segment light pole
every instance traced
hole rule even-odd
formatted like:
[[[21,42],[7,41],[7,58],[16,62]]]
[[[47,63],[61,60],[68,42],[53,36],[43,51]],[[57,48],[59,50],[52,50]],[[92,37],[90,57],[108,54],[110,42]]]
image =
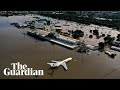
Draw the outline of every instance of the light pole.
[[[85,47],[85,42],[84,40],[82,44],[83,48]],[[82,65],[83,63],[83,51],[82,53]],[[85,39],[85,38],[84,37],[84,39]]]
[[[83,52],[82,54],[82,65],[83,63]]]

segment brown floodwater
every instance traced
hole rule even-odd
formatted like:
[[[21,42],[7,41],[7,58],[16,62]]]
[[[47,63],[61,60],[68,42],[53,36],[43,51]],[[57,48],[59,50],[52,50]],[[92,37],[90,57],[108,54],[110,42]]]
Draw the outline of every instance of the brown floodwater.
[[[113,59],[108,56],[102,52],[98,56],[98,52],[93,52],[89,55],[76,52],[60,46],[55,44],[52,44],[46,41],[43,41],[37,40],[25,34],[28,29],[18,29],[7,24],[7,26],[3,27],[0,28],[0,79],[119,79],[120,77],[120,53],[115,51],[113,51],[117,53],[117,56]],[[37,76],[39,77],[31,76],[6,76],[3,74],[3,70],[6,68],[11,68],[11,63],[17,63],[15,62],[19,62],[22,64],[27,64],[28,66],[29,67],[34,69],[35,70],[41,69],[44,70],[44,76]],[[67,63],[68,69],[66,72],[61,66],[53,70],[49,69],[50,67],[51,66],[47,65],[47,62],[49,62],[52,60],[62,60],[72,56],[73,60]]]

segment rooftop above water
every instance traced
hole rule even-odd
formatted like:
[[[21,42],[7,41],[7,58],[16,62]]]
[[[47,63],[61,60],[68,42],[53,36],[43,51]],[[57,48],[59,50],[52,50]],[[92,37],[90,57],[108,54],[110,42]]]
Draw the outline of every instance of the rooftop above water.
[[[120,32],[115,29],[110,28],[108,27],[95,25],[91,24],[92,25],[87,25],[81,24],[74,22],[63,20],[54,19],[49,17],[46,17],[38,15],[26,15],[24,16],[17,16],[1,17],[0,19],[2,20],[0,21],[1,23],[2,21],[1,26],[6,26],[8,27],[9,25],[9,23],[13,23],[15,22],[22,23],[26,21],[36,20],[37,19],[33,17],[38,17],[43,20],[45,20],[43,19],[49,20],[51,21],[51,25],[50,25],[53,30],[54,28],[54,24],[58,24],[61,25],[62,31],[64,32],[68,32],[68,30],[72,30],[74,31],[78,29],[79,30],[83,31],[84,33],[84,37],[81,37],[80,40],[84,40],[86,44],[96,45],[97,43],[102,41],[103,43],[103,38],[97,39],[96,38],[94,35],[92,39],[88,37],[90,36],[88,35],[90,35],[92,34],[88,31],[93,30],[97,28],[98,29],[100,34],[104,33],[105,35],[109,34],[113,37],[116,37],[118,33],[119,35],[120,33]],[[46,26],[46,28],[50,29],[49,28],[51,27]],[[3,22],[5,22],[4,25],[3,24]],[[66,38],[65,36],[62,37]],[[69,40],[71,40],[70,38]],[[73,39],[72,41],[74,41]]]

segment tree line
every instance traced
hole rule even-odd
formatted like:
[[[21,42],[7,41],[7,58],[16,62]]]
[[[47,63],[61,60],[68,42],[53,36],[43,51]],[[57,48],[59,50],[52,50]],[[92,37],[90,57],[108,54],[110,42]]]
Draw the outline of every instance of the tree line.
[[[89,16],[90,17],[79,16],[75,14],[67,14],[65,13],[61,14],[57,14],[49,13],[41,12],[38,14],[50,17],[64,20],[73,21],[83,24],[88,24],[86,25],[94,24],[102,26],[105,26],[119,30],[120,28],[120,20],[110,20],[112,21],[108,20],[100,20],[93,18],[95,17]]]

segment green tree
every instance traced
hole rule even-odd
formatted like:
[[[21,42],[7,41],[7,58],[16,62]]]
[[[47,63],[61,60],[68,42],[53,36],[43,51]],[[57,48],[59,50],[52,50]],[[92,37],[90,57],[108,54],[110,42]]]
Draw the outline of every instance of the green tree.
[[[72,34],[73,38],[78,39],[76,38],[83,37],[84,36],[84,32],[80,30],[76,30],[75,32],[74,30],[73,36]]]
[[[98,43],[99,49],[104,49],[105,45],[103,42],[99,42],[101,43]]]
[[[111,37],[111,35],[108,35],[104,38],[105,44],[110,44],[108,45],[112,44],[112,43],[115,39],[115,37]]]

